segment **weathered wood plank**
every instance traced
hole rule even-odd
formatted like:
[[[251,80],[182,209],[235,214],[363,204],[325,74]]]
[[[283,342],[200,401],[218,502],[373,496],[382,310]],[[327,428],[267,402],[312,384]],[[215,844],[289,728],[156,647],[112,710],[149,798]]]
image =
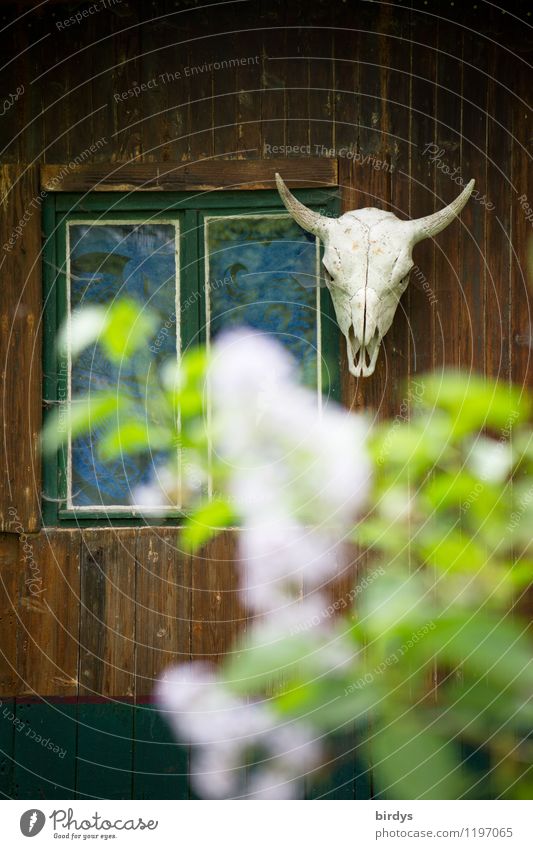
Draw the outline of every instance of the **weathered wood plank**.
[[[161,528],[144,528],[139,533],[137,542],[136,613],[136,675],[135,692],[137,698],[152,695],[156,679],[168,666],[189,660],[190,654],[190,612],[191,590],[190,558],[179,550],[177,529]]]
[[[434,187],[435,183],[435,170],[430,160],[429,150],[436,137],[436,33],[434,28],[428,29],[425,16],[415,11],[411,12],[411,39],[418,44],[411,46],[411,109],[409,135],[411,146],[410,179],[411,191],[409,218],[422,217],[435,211]],[[411,272],[407,295],[407,301],[412,333],[412,344],[410,362],[410,377],[416,379],[416,375],[430,370],[434,362],[435,324],[437,305],[435,290],[435,245],[433,239],[426,239],[417,245],[413,254],[415,265]]]
[[[154,18],[143,24],[140,34],[141,42],[141,72],[138,84],[146,86],[140,96],[142,117],[140,128],[144,162],[169,161],[185,161],[188,157],[190,77],[186,70],[190,65],[190,48],[188,43],[191,13],[182,9],[178,15],[166,16],[162,8],[153,6]]]
[[[250,160],[206,160],[193,163],[107,163],[81,165],[72,171],[66,166],[42,166],[41,171],[41,186],[47,191],[128,191],[132,190],[171,191],[196,191],[235,188],[252,190],[273,188],[274,173],[280,169],[288,186],[299,188],[337,185],[337,161],[321,158],[306,158],[295,162],[288,159]]]
[[[533,347],[533,314],[531,292],[531,284],[533,271],[528,253],[533,235],[533,171],[529,165],[528,146],[531,140],[532,111],[526,104],[530,90],[530,68],[525,65],[524,57],[520,57],[520,61],[515,78],[516,94],[512,103],[512,200],[511,219],[512,237],[511,292],[512,307],[511,320],[511,376],[514,383],[523,384],[531,389],[533,385],[533,370],[531,366]]]
[[[60,101],[60,107],[68,117],[66,124],[67,151],[66,155],[67,161],[72,161],[93,142],[102,140],[98,148],[101,156],[110,158],[109,138],[106,134],[110,129],[103,126],[104,116],[112,111],[111,101],[105,102],[105,94],[100,83],[97,100],[93,102],[91,77],[100,69],[94,55],[95,50],[100,50],[103,57],[107,40],[97,46],[92,38],[91,24],[88,18],[82,26],[71,27],[64,30],[59,30],[54,40],[60,42],[63,59],[68,55],[75,54],[76,60],[63,61],[59,68],[65,83],[66,96]],[[66,160],[56,156],[48,161],[60,162]],[[86,72],[90,56],[92,60],[90,73]],[[99,42],[102,36],[100,34],[96,38]],[[104,109],[99,108],[105,103]]]
[[[133,529],[100,529],[83,531],[81,546],[81,603],[80,626],[80,695],[89,695],[110,697],[134,695],[135,652],[135,583],[136,569],[135,552],[137,531]]]
[[[188,158],[193,162],[213,157],[214,151],[214,123],[213,76],[212,71],[204,71],[191,75],[189,87],[188,140]],[[209,37],[216,29],[213,25],[212,8],[208,6],[196,10],[191,20],[191,39],[189,57],[190,67],[201,68],[213,61],[213,38]]]
[[[17,647],[18,619],[17,613],[18,579],[20,566],[19,557],[19,540],[17,534],[0,534],[0,691],[1,699],[15,695],[19,688],[19,677],[17,669]]]
[[[485,232],[487,216],[495,214],[487,211],[483,198],[492,203],[486,195],[488,190],[485,151],[485,143],[487,128],[487,44],[477,33],[467,29],[463,33],[463,97],[461,123],[461,175],[465,183],[473,177],[476,181],[475,189],[480,196],[471,198],[462,212],[462,219],[464,226],[461,230],[461,274],[458,282],[463,291],[468,315],[468,324],[459,339],[459,360],[463,368],[473,368],[480,373],[484,370],[486,350],[486,327],[485,320],[487,265]]]
[[[486,226],[487,275],[485,320],[486,348],[485,367],[487,375],[506,381],[510,379],[510,344],[509,331],[511,306],[510,296],[511,238],[510,234],[511,214],[511,191],[510,182],[512,162],[512,110],[511,99],[502,86],[512,86],[514,81],[508,58],[496,43],[490,49],[489,62],[490,80],[488,84],[487,123],[487,181],[495,209],[487,213]]]
[[[119,147],[119,137],[115,136],[118,108],[121,104],[115,103],[114,96],[116,92],[114,80],[114,45],[108,26],[103,27],[103,16],[92,15],[84,25],[88,47],[79,57],[83,68],[82,84],[75,94],[84,104],[92,119],[80,125],[80,132],[89,132],[91,141],[103,140],[103,144],[96,152],[92,160],[102,163],[101,167],[109,167],[109,163],[116,160]],[[77,131],[75,130],[70,133],[73,137],[72,148],[82,150],[86,147],[86,143],[82,144],[80,149]]]
[[[112,76],[113,100],[109,107],[113,109],[115,130],[114,143],[114,158],[120,161],[137,159],[142,154],[141,129],[144,113],[142,99],[133,96],[123,101],[116,101],[114,94],[128,91],[139,81],[141,74],[141,62],[139,56],[141,52],[141,26],[124,26],[124,19],[110,11],[108,15],[108,25],[113,33],[120,33],[108,41],[109,64],[113,64]]]
[[[383,140],[383,148],[386,152],[381,167],[389,171],[391,183],[391,211],[401,219],[409,219],[411,204],[411,154],[409,141],[410,125],[411,87],[410,83],[411,65],[409,14],[408,9],[394,9],[387,7],[382,10],[380,24],[382,36],[380,42],[381,88],[385,102],[383,106],[383,127],[387,132]],[[412,320],[409,310],[409,290],[407,289],[400,300],[392,326],[387,335],[387,344],[381,355],[391,355],[387,360],[387,397],[384,401],[388,408],[388,416],[396,415],[408,404],[407,397],[412,351]]]
[[[191,654],[193,659],[216,662],[231,648],[236,637],[245,627],[246,618],[239,599],[237,576],[237,566],[234,561],[236,545],[235,532],[228,531],[220,534],[202,550],[192,558],[191,639]]]
[[[338,4],[334,4],[334,61],[333,70],[334,100],[333,104],[334,110],[333,118],[334,128],[334,146],[338,157],[348,163],[356,151],[358,138],[358,130],[357,126],[359,106],[358,89],[358,73],[359,67],[356,62],[355,43],[355,36],[352,29],[348,29],[343,26],[344,20],[343,8]]]
[[[77,530],[42,532],[37,535],[21,538],[19,582],[19,633],[18,666],[21,694],[45,696],[67,696],[76,695],[78,691],[78,645],[79,633],[80,569],[79,557],[80,535]]]
[[[4,37],[2,67],[0,71],[0,90],[2,94],[2,119],[0,123],[0,158],[3,163],[25,161],[23,148],[24,134],[20,131],[25,125],[24,118],[25,106],[29,92],[29,62],[21,63],[18,58],[27,45],[27,33],[20,27],[11,28],[9,40]]]
[[[69,161],[69,142],[76,132],[81,135],[79,128],[74,129],[70,109],[72,104],[80,101],[79,94],[69,98],[69,73],[72,66],[78,64],[67,59],[73,52],[72,35],[56,30],[55,22],[42,18],[37,21],[32,21],[32,40],[43,39],[31,52],[36,55],[37,60],[32,78],[31,90],[35,89],[41,94],[44,117],[42,121],[43,147],[40,158],[49,163]],[[45,71],[45,75],[37,83],[33,81]],[[50,39],[45,36],[50,32],[54,33]],[[87,135],[80,150],[85,148]]]
[[[36,531],[40,525],[40,503],[41,479],[38,445],[41,422],[41,358],[40,325],[42,296],[41,291],[41,198],[38,185],[38,169],[34,166],[0,165],[0,201],[2,208],[0,219],[0,271],[2,279],[2,296],[0,308],[0,373],[1,377],[0,402],[2,425],[0,455],[0,530],[14,530],[14,522],[24,531]]]
[[[261,156],[265,158],[276,157],[279,153],[279,148],[283,148],[287,144],[286,125],[286,109],[287,85],[286,62],[284,58],[287,54],[287,31],[278,28],[278,13],[276,7],[268,0],[262,0],[260,8],[260,15],[265,27],[262,37],[262,83],[264,88],[261,105]]]
[[[309,102],[308,69],[308,32],[304,22],[298,13],[298,9],[291,4],[287,4],[285,8],[285,24],[289,26],[285,59],[286,75],[285,79],[286,91],[285,110],[287,145],[285,155],[289,157],[298,157],[310,155]]]
[[[337,154],[332,150],[334,143],[334,102],[333,81],[334,77],[333,64],[333,23],[334,3],[317,9],[313,27],[308,29],[306,39],[308,62],[309,110],[309,139],[312,155],[334,156]]]
[[[239,156],[238,149],[237,110],[238,106],[237,95],[237,75],[235,66],[216,69],[216,65],[212,76],[213,84],[213,122],[214,156]],[[240,46],[236,46],[234,33],[239,27],[239,7],[232,4],[223,4],[217,14],[217,23],[208,40],[212,51],[212,58],[213,62],[241,58],[237,54]],[[248,47],[241,41],[242,50],[248,55]]]
[[[437,29],[437,46],[439,51],[437,57],[436,124],[436,143],[439,153],[434,162],[436,173],[435,188],[436,208],[442,208],[460,193],[460,189],[450,177],[450,173],[461,172],[461,89],[462,85],[461,44],[457,38],[455,26],[448,24],[443,19],[439,19]],[[459,335],[468,332],[468,314],[460,284],[460,240],[462,224],[460,220],[456,220],[435,238],[435,278],[437,303],[435,353],[436,364],[459,366]]]
[[[238,8],[239,28],[247,33],[246,42],[247,63],[238,66],[236,76],[237,103],[236,108],[237,134],[237,147],[240,156],[247,158],[262,157],[261,140],[261,109],[263,80],[262,75],[263,58],[262,53],[262,44],[263,34],[257,30],[257,4],[240,4]]]

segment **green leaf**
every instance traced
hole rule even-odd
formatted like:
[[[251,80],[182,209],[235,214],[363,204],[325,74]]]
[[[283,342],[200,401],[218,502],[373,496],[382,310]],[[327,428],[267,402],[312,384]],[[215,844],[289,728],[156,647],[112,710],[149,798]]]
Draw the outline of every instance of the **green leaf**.
[[[104,435],[98,443],[98,455],[104,460],[108,460],[128,454],[136,454],[147,451],[153,452],[170,449],[175,442],[175,436],[170,429],[140,421],[130,419]]]
[[[447,740],[422,723],[420,718],[412,709],[407,715],[403,711],[398,718],[391,717],[388,723],[383,722],[373,730],[368,747],[373,766],[379,796],[391,799],[458,799],[464,788],[464,780],[458,752]]]
[[[413,636],[416,640],[426,641],[428,629],[434,627],[434,619],[437,613],[432,596],[431,585],[424,582],[422,575],[408,574],[403,570],[396,569],[377,578],[365,589],[358,602],[359,618],[370,640],[384,640],[391,635],[400,638]]]
[[[109,308],[106,325],[101,335],[100,340],[104,351],[110,360],[120,363],[123,359],[127,359],[138,350],[148,345],[148,341],[156,329],[157,321],[154,314],[132,299],[122,299],[117,301]]]
[[[436,626],[419,645],[418,649],[430,656],[439,656],[440,660],[452,667],[460,665],[473,675],[477,677],[485,675],[502,686],[515,686],[518,681],[529,693],[533,685],[533,645],[520,621],[512,621],[509,615],[504,619],[497,614],[483,611],[474,613],[467,609],[463,611],[454,607],[443,613],[436,622]]]
[[[456,530],[451,530],[446,533],[436,537],[425,528],[417,538],[418,548],[424,560],[436,567],[445,573],[463,570],[468,573],[476,574],[482,569],[487,561],[488,556],[485,548],[469,536],[461,533]]]
[[[394,559],[403,553],[407,552],[410,538],[408,524],[396,523],[384,518],[372,517],[358,524],[353,533],[353,538],[355,542],[369,549],[373,549],[382,551]]]
[[[436,415],[429,419],[411,421],[408,426],[397,421],[379,427],[369,441],[369,449],[377,469],[381,467],[390,468],[406,477],[416,476],[431,468],[445,456],[450,435],[449,423],[441,416]]]
[[[66,405],[53,411],[47,418],[42,434],[42,448],[44,453],[48,455],[58,450],[61,445],[66,442],[70,431],[72,439],[89,431],[94,427],[111,418],[124,405],[124,401],[115,393],[104,392],[99,394],[92,394],[72,401],[70,406]]]
[[[519,387],[510,387],[502,383],[490,380],[478,375],[467,375],[463,372],[451,370],[440,374],[432,374],[419,378],[424,390],[421,396],[424,405],[431,408],[436,406],[448,413],[452,420],[452,428],[455,436],[462,436],[485,427],[495,428],[502,432],[502,437],[507,438],[513,426],[526,418],[530,408],[530,400]]]
[[[233,508],[227,501],[220,499],[215,499],[200,506],[187,519],[181,533],[181,542],[186,550],[193,552],[210,540],[217,532],[231,525],[236,519]]]
[[[311,717],[313,725],[325,732],[335,732],[345,725],[362,724],[370,712],[375,719],[384,695],[375,682],[372,686],[355,688],[350,680],[335,679],[331,675],[320,679],[296,680],[283,684],[282,692],[274,697],[274,705],[279,712],[290,717],[301,717],[309,722]],[[355,669],[354,676],[358,676]]]
[[[162,385],[171,392],[178,393],[185,388],[190,388],[194,386],[197,389],[203,390],[206,376],[208,361],[208,356],[206,350],[201,347],[197,347],[189,350],[183,354],[179,363],[169,361],[162,366],[161,373]]]

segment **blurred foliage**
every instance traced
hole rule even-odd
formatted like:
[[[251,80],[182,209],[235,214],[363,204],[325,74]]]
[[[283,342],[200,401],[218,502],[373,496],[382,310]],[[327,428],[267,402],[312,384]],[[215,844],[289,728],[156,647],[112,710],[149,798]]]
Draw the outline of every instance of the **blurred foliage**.
[[[530,798],[533,793],[533,646],[527,621],[517,613],[533,580],[533,516],[532,451],[529,399],[517,388],[454,372],[418,378],[416,392],[407,392],[412,404],[408,421],[403,417],[377,425],[372,431],[369,446],[375,469],[374,488],[368,511],[354,530],[354,542],[368,552],[367,577],[376,576],[360,595],[352,617],[337,624],[336,641],[351,639],[360,650],[350,665],[309,684],[310,675],[286,682],[277,698],[281,710],[310,718],[334,736],[355,730],[365,757],[370,761],[379,793],[390,798],[475,798],[487,795]],[[309,642],[297,651],[298,638],[292,637],[293,654],[282,640],[268,653],[271,670],[291,657],[291,668],[308,666]],[[248,670],[234,658],[230,674],[235,681]],[[250,656],[242,664],[253,665]]]
[[[333,748],[349,751],[356,739],[360,755],[371,764],[378,795],[391,798],[531,797],[533,793],[533,645],[527,620],[519,611],[524,595],[533,581],[533,500],[530,402],[520,389],[454,371],[420,377],[407,391],[409,414],[375,426],[368,446],[374,465],[374,487],[367,514],[355,526],[353,543],[366,551],[366,585],[344,616],[332,616],[329,629],[319,629],[308,623],[295,633],[265,640],[259,631],[241,641],[222,666],[221,672],[229,688],[253,697],[269,694],[281,715],[304,718],[331,739]],[[200,349],[184,354],[180,364],[168,363],[159,374],[143,375],[148,410],[131,407],[130,401],[107,393],[76,400],[68,415],[73,433],[79,433],[98,420],[116,417],[117,427],[98,447],[105,458],[152,448],[179,447],[182,470],[191,467],[207,472],[209,421],[205,388],[207,355]],[[148,345],[156,324],[145,310],[131,302],[115,304],[109,311],[75,316],[76,350],[97,338],[114,363]],[[204,544],[218,529],[239,522],[225,496],[224,472],[211,456],[209,470],[216,496],[207,500],[205,488],[188,490],[188,515],[181,533],[184,546],[192,550]],[[54,451],[64,436],[50,417],[44,432],[44,450]]]

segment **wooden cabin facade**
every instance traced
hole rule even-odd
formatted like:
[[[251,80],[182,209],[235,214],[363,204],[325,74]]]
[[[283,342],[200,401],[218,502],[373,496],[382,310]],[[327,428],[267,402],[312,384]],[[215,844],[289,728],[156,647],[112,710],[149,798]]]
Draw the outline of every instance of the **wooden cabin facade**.
[[[527,102],[531,89],[531,40],[527,4],[456,3],[401,0],[394,2],[289,2],[249,0],[216,3],[126,0],[86,3],[42,2],[0,3],[3,44],[0,177],[2,456],[0,487],[0,793],[14,798],[188,798],[187,750],[175,746],[149,701],[155,679],[167,665],[191,658],[219,659],[245,623],[236,592],[233,533],[227,531],[194,558],[181,552],[175,525],[149,526],[136,519],[54,521],[46,507],[49,496],[38,446],[42,415],[58,397],[50,397],[50,339],[46,324],[46,209],[68,197],[164,195],[170,192],[272,192],[274,171],[280,169],[292,188],[323,192],[343,209],[376,205],[404,217],[424,216],[453,199],[472,176],[477,191],[454,226],[416,248],[416,267],[371,379],[351,378],[339,339],[338,356],[342,401],[353,410],[370,409],[378,418],[403,415],[409,382],[425,371],[452,364],[526,386],[529,379],[531,336],[527,257],[533,219],[533,187],[528,173],[533,119]],[[329,798],[369,798],[373,790],[368,767],[356,759],[340,767],[329,788],[309,788],[309,794]],[[348,586],[357,567],[352,563],[339,581]]]

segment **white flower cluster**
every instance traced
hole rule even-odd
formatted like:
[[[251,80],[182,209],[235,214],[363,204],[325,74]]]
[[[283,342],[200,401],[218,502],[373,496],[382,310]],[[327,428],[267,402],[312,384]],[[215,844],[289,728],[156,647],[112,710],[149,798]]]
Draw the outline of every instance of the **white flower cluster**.
[[[298,385],[292,359],[283,348],[266,336],[250,330],[227,334],[214,346],[209,374],[209,387],[212,406],[212,447],[228,481],[228,496],[243,522],[239,535],[240,585],[244,603],[256,617],[248,637],[249,645],[268,646],[302,630],[298,625],[328,607],[320,588],[337,573],[340,549],[367,494],[371,467],[364,448],[366,425],[360,419],[331,404],[319,410],[316,394]],[[298,794],[301,784],[297,779],[320,764],[322,749],[306,722],[288,723],[264,701],[248,702],[236,696],[217,680],[215,671],[197,662],[170,671],[160,683],[159,698],[179,737],[193,744],[192,778],[198,794],[208,798],[226,798],[244,794],[249,798],[289,798]],[[317,617],[320,622],[309,645],[317,675],[352,662],[354,646],[324,617]],[[259,753],[260,764],[249,770],[244,786],[243,765],[249,752]]]
[[[300,779],[310,770],[316,767],[320,759],[320,744],[312,738],[304,724],[291,722],[282,723],[279,716],[264,702],[247,702],[233,694],[218,681],[215,668],[202,662],[196,662],[169,670],[159,683],[159,702],[177,737],[192,747],[190,778],[197,794],[207,799],[234,798],[242,796],[259,799],[296,797],[300,789]],[[247,774],[245,765],[246,751],[254,750],[260,762]]]

